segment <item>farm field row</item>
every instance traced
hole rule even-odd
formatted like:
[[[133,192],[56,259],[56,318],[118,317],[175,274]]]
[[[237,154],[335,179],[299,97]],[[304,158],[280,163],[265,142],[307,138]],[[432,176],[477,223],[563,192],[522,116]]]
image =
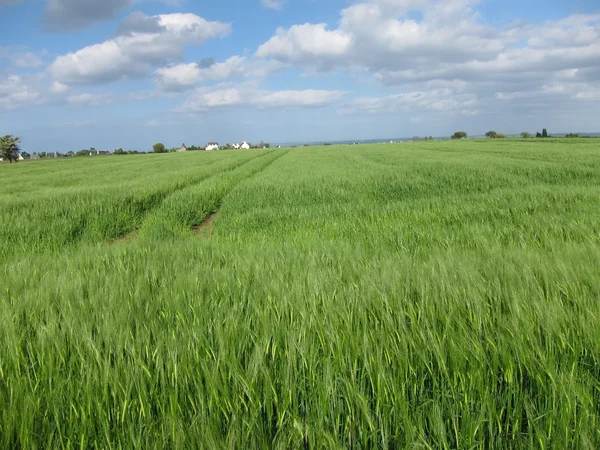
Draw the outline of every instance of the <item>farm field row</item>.
[[[0,374],[0,448],[409,448],[599,448],[600,440],[600,145],[596,139],[569,140],[547,139],[417,143],[173,154],[32,162],[0,166]]]

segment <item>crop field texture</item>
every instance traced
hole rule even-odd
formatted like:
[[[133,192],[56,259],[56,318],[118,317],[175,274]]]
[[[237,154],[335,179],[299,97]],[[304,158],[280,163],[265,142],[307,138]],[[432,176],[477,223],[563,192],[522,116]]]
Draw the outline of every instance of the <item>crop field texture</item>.
[[[497,449],[513,448],[600,449],[600,140],[504,140],[317,147],[247,151],[195,152],[159,155],[65,159],[0,165],[0,449],[349,448]]]

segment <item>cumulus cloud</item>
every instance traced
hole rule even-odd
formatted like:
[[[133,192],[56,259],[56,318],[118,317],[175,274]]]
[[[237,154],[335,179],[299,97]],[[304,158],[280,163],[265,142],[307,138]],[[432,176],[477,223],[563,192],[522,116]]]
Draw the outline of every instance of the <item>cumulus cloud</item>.
[[[92,45],[75,52],[60,56],[52,63],[48,70],[55,79],[64,84],[92,84],[105,83],[146,74],[150,67],[155,67],[182,60],[186,45],[198,45],[211,38],[227,36],[232,28],[227,23],[208,21],[193,14],[169,14],[149,17],[141,13],[133,13],[123,24],[119,30],[119,36],[99,44]]]
[[[40,104],[41,96],[35,85],[40,82],[32,77],[10,74],[12,75],[0,75],[0,110],[9,110],[18,108],[25,105],[36,104]]]
[[[60,102],[66,91],[59,85],[54,86],[48,76],[44,73],[30,74],[18,74],[7,71],[0,71],[0,110],[12,110],[24,107],[42,105],[55,102]]]
[[[49,105],[92,106],[106,105],[126,101],[140,101],[161,95],[166,95],[156,91],[138,91],[125,94],[95,89],[91,92],[86,92],[79,89],[70,87],[54,80],[44,72],[33,74],[17,74],[6,71],[0,71],[0,111],[13,110],[21,108]]]
[[[500,27],[485,23],[477,10],[479,0],[363,0],[342,10],[337,27],[329,28],[324,24],[305,24],[277,29],[276,34],[257,49],[256,57],[269,58],[301,68],[307,72],[355,69],[365,71],[382,85],[402,92],[396,95],[358,100],[341,109],[346,112],[362,108],[369,111],[388,111],[411,102],[416,92],[420,102],[429,97],[445,96],[448,101],[432,101],[432,105],[442,104],[455,111],[476,111],[474,101],[488,106],[498,100],[515,100],[530,92],[539,104],[542,98],[549,98],[546,104],[594,98],[593,83],[600,79],[600,14],[575,14],[562,19],[536,24],[520,21]],[[463,83],[463,89],[435,90],[427,85],[432,82]],[[556,92],[549,92],[547,86],[554,86]],[[558,92],[556,86],[563,86]]]
[[[131,6],[133,0],[50,0],[47,5],[44,14],[44,23],[47,30],[52,31],[59,31],[76,29],[85,27],[96,22],[112,19],[116,17],[119,12]]]
[[[275,36],[259,47],[256,53],[258,57],[275,59],[286,63],[303,64],[316,64],[328,67],[342,64],[352,48],[352,35],[343,30],[328,30],[325,24],[307,24],[295,25],[287,29],[279,28]]]
[[[211,58],[203,60],[199,63],[181,64],[157,69],[156,73],[156,77],[158,85],[162,90],[169,91],[181,91],[193,88],[201,83],[209,81],[218,81],[233,78],[249,78],[258,79],[263,78],[276,71],[282,68],[283,64],[275,61],[254,61],[242,56],[234,56],[222,62],[216,62]]]
[[[143,0],[49,0],[46,6],[43,19],[46,30],[55,32],[75,30],[83,28],[98,22],[109,20],[116,18],[118,14],[132,7],[135,3]],[[173,6],[178,5],[182,2],[178,0],[151,0]],[[8,0],[0,0],[0,6],[2,1],[6,2]],[[22,0],[12,0],[16,2]]]
[[[160,22],[160,16],[148,16],[140,11],[135,11],[124,20],[119,27],[117,34],[121,36],[133,36],[137,33],[159,33],[166,30]]]
[[[330,105],[337,102],[343,98],[346,92],[334,90],[289,90],[271,91],[257,88],[253,85],[223,86],[211,88],[197,88],[182,105],[174,111],[185,113],[203,113],[215,108],[221,108],[238,106],[242,107],[273,108],[318,107]]]
[[[43,60],[40,55],[28,51],[27,47],[21,46],[11,46],[7,47],[0,47],[0,59],[7,59],[12,67],[18,69],[29,69],[38,68],[44,65]]]

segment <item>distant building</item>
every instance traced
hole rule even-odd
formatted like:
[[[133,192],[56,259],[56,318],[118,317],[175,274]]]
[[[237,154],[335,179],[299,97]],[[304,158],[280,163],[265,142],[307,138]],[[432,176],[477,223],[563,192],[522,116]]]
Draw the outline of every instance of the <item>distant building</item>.
[[[249,149],[251,148],[250,144],[245,141],[244,140],[240,146],[241,149]]]
[[[35,153],[31,156],[31,160],[39,160],[40,158],[39,154]]]
[[[235,142],[232,146],[232,148],[236,149],[240,149],[240,144],[236,143]]]
[[[219,150],[219,144],[216,142],[207,142],[206,147],[205,145],[205,150],[210,151],[215,150]]]
[[[31,155],[26,152],[21,152],[16,160],[21,161],[29,160],[31,157]]]
[[[182,144],[182,146],[178,149],[175,151],[180,152],[186,152],[188,151],[186,146],[184,145],[186,144]]]
[[[58,153],[56,152],[47,152],[45,156],[45,158],[52,158],[50,159],[58,158]]]

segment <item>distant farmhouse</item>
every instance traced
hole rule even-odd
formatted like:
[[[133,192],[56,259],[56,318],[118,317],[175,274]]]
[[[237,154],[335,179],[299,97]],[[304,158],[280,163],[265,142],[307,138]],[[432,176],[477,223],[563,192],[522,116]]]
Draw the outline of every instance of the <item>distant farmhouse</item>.
[[[207,142],[206,147],[205,145],[205,150],[210,151],[215,150],[219,150],[219,144],[216,142]]]
[[[175,151],[180,152],[186,152],[188,151],[186,146],[184,145],[186,144],[182,144],[182,146],[178,149]]]
[[[232,146],[233,149],[240,149],[240,144],[236,143],[235,142]]]
[[[59,157],[57,152],[47,152],[45,158],[54,159]]]
[[[243,141],[239,148],[242,149],[250,149],[251,147],[249,143],[245,141]]]
[[[106,156],[110,154],[109,151],[104,151],[102,150],[98,151],[94,149],[95,150],[91,150],[89,154],[91,156]]]
[[[21,161],[29,160],[31,157],[31,155],[29,153],[25,152],[21,152],[16,160]]]

